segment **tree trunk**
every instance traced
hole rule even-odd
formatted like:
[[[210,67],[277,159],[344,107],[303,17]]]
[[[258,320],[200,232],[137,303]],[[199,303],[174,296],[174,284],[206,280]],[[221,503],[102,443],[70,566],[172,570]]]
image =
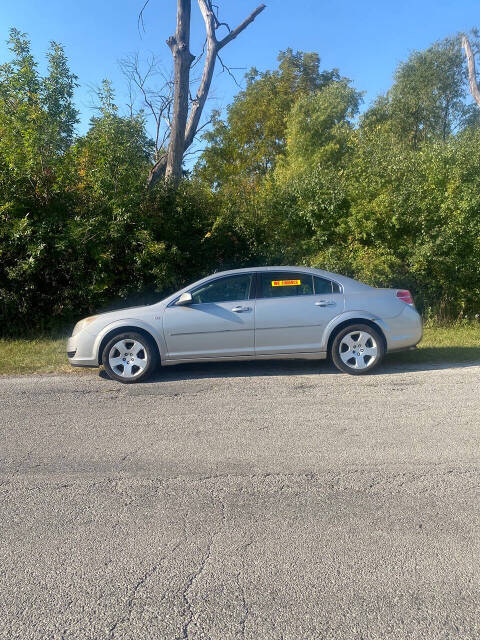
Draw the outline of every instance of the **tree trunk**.
[[[168,153],[163,153],[165,154],[161,155],[150,170],[149,175],[147,181],[147,188],[152,189],[159,180],[164,178],[166,170],[167,160]]]
[[[214,71],[216,59],[220,50],[239,35],[265,8],[264,4],[259,5],[239,26],[232,30],[221,40],[216,39],[216,30],[220,25],[215,15],[212,0],[197,0],[205,23],[207,42],[205,61],[201,80],[188,118],[189,80],[191,63],[195,59],[189,51],[191,0],[177,0],[177,27],[175,36],[171,36],[167,42],[174,58],[174,103],[168,152],[160,157],[150,171],[146,187],[151,188],[163,177],[177,183],[181,176],[183,156],[185,152],[192,143],[198,130],[200,120],[208,95]]]
[[[472,96],[477,104],[480,106],[480,91],[479,91],[476,78],[475,61],[468,38],[464,35],[462,38],[462,46],[465,50],[467,60],[470,91]]]
[[[190,68],[194,58],[189,49],[190,33],[191,0],[177,0],[177,26],[175,35],[170,37],[167,42],[172,52],[174,63],[174,101],[170,137],[164,178],[172,180],[175,184],[180,179],[185,145],[185,131],[188,114],[189,82],[190,78]]]
[[[206,56],[200,84],[192,106],[186,129],[185,140],[185,149],[187,149],[193,142],[199,123],[203,108],[207,98],[211,83],[215,66],[215,62],[219,47],[215,33],[215,17],[211,3],[206,0],[198,0],[199,6],[205,23],[206,35]]]

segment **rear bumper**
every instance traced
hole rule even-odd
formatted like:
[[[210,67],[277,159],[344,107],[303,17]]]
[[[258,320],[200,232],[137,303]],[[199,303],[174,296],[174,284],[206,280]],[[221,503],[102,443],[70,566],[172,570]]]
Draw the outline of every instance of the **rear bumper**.
[[[387,352],[393,352],[411,349],[417,345],[421,340],[423,336],[423,325],[421,317],[415,309],[409,305],[405,304],[405,309],[397,316],[386,321],[388,325],[388,331],[386,335],[387,345]]]

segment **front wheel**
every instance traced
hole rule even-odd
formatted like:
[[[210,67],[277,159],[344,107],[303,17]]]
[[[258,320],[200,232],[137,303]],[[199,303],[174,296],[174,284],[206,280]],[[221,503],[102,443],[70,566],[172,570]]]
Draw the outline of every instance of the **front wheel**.
[[[156,349],[151,339],[142,334],[134,332],[126,332],[115,335],[106,345],[102,354],[102,362],[105,370],[110,378],[123,383],[134,383],[148,378],[154,371],[158,363],[158,358]]]
[[[337,368],[342,371],[354,375],[360,375],[370,373],[379,365],[383,358],[385,350],[384,342],[380,333],[368,325],[358,324],[354,324],[346,327],[338,333],[333,342],[331,355],[334,363]]]

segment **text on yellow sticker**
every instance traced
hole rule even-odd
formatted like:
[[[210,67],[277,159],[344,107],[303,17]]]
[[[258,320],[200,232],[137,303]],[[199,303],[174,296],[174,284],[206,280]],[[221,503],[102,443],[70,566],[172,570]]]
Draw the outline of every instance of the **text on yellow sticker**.
[[[275,280],[271,283],[273,287],[280,286],[296,286],[301,285],[301,281],[299,280]]]

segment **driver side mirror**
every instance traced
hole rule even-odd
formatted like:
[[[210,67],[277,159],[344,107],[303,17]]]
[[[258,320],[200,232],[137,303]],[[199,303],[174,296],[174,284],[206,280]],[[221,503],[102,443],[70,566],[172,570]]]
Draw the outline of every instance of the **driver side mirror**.
[[[193,303],[193,299],[191,294],[187,292],[184,292],[179,298],[175,304],[177,306],[185,306],[189,305]]]

